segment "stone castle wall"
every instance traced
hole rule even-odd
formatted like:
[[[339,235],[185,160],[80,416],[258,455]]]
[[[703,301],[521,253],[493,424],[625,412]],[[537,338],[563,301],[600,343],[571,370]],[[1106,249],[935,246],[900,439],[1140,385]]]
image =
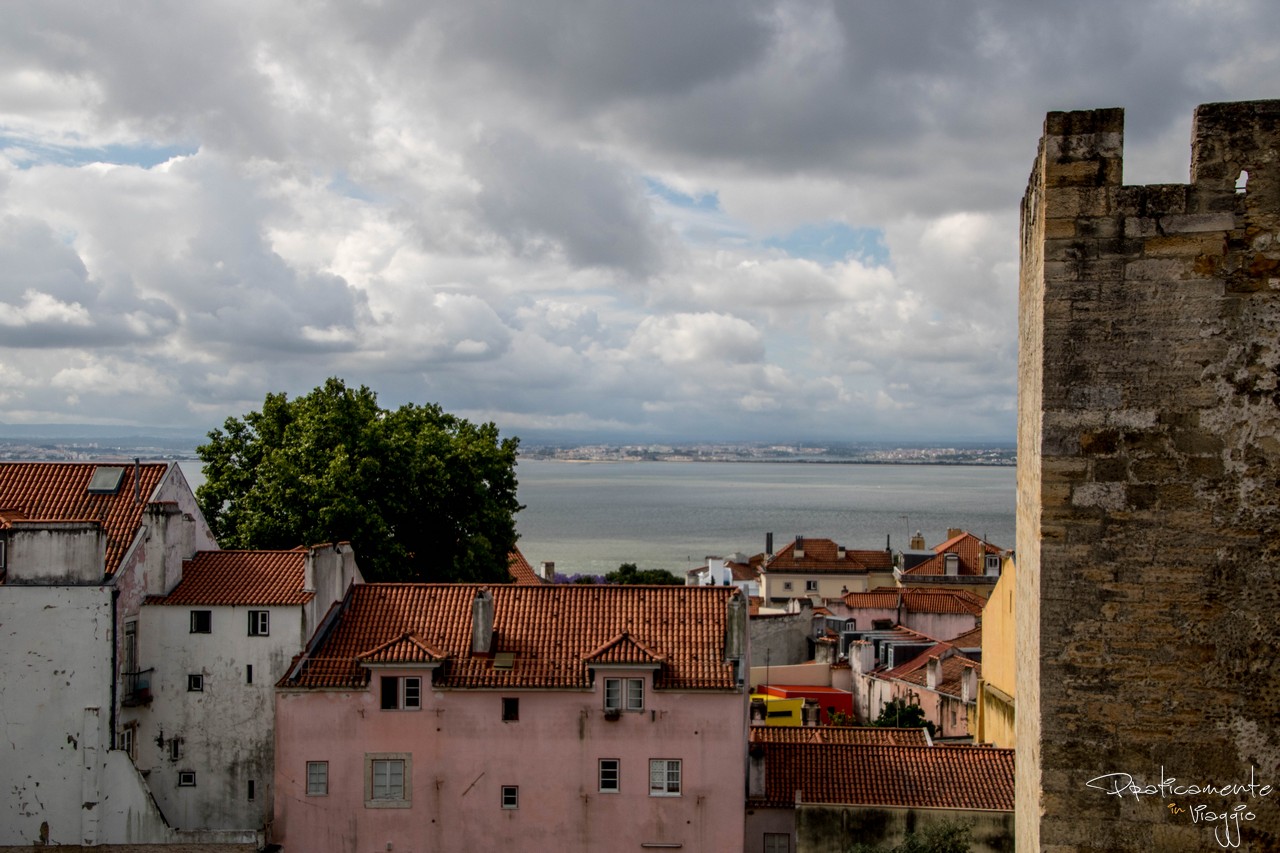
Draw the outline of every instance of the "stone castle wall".
[[[1206,851],[1236,837],[1242,850],[1280,850],[1280,792],[1262,793],[1262,784],[1280,785],[1280,326],[1280,101],[1202,105],[1194,117],[1191,184],[1123,186],[1123,112],[1118,109],[1049,114],[1023,205],[1018,434],[1018,850]],[[1174,790],[1182,785],[1246,785],[1229,796]],[[1112,794],[1126,779],[1156,792]],[[1206,812],[1239,814],[1213,822]]]

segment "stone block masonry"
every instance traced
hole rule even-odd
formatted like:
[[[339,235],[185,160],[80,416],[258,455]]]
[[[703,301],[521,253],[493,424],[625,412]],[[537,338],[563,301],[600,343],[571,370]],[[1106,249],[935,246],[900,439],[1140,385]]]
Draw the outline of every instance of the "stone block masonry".
[[[1280,850],[1280,581],[1280,101],[1201,105],[1194,116],[1189,185],[1123,186],[1123,111],[1115,109],[1049,114],[1022,206],[1017,504],[1017,849],[1021,851]]]

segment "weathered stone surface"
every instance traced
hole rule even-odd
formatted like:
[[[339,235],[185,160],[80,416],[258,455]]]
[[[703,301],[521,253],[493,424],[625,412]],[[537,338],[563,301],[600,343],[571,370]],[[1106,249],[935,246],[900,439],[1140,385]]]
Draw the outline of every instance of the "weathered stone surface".
[[[1193,129],[1192,184],[1125,188],[1108,183],[1122,163],[1122,117],[1118,110],[1050,114],[1024,202],[1020,291],[1017,649],[1018,850],[1173,851],[1215,849],[1213,829],[1168,806],[1245,804],[1256,817],[1238,828],[1239,851],[1280,850],[1280,802],[1274,797],[1201,798],[1112,796],[1089,783],[1110,773],[1130,773],[1139,784],[1158,784],[1162,774],[1203,783],[1280,782],[1280,673],[1273,664],[1280,621],[1280,160],[1280,101],[1201,106]]]

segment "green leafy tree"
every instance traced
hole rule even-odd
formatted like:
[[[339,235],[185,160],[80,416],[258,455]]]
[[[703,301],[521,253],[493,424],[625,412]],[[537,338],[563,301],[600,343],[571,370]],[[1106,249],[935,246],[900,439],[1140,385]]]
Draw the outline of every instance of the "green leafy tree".
[[[685,581],[671,572],[663,569],[640,570],[635,563],[622,563],[617,571],[607,573],[604,577],[605,583],[619,585],[684,585]]]
[[[904,728],[913,728],[920,727],[928,730],[931,737],[936,734],[936,726],[926,719],[923,709],[917,704],[907,704],[903,699],[894,699],[885,705],[876,720],[872,721],[869,725],[879,727]]]
[[[198,450],[207,480],[197,491],[197,501],[221,546],[230,548],[281,549],[323,542],[351,541],[363,574],[370,581],[506,581],[508,556],[516,541],[514,514],[520,510],[515,473],[517,438],[502,439],[493,422],[477,426],[431,405],[406,404],[395,410],[383,410],[368,387],[348,388],[341,379],[332,378],[308,394],[289,400],[284,393],[267,395],[261,410],[228,420]]]

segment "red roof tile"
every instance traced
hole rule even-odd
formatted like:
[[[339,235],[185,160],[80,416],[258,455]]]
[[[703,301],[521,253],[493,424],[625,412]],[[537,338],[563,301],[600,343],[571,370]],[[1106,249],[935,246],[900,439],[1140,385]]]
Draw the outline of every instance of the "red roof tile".
[[[892,554],[886,550],[845,550],[842,556],[840,547],[834,540],[819,538],[804,538],[802,548],[803,556],[797,557],[795,553],[797,543],[793,541],[782,548],[764,565],[763,571],[770,573],[865,573],[871,571],[890,571],[893,566]]]
[[[545,580],[537,575],[527,560],[518,548],[513,548],[509,556],[509,574],[513,583],[524,585],[539,585],[545,583]]]
[[[370,673],[359,665],[358,655],[410,632],[448,659],[435,676],[437,686],[457,688],[582,688],[590,685],[588,657],[609,654],[610,648],[632,660],[641,651],[662,663],[655,676],[656,687],[674,689],[734,689],[736,684],[732,666],[723,659],[728,604],[736,588],[578,585],[492,585],[494,635],[490,653],[514,653],[511,669],[494,668],[492,656],[471,656],[471,605],[479,587],[471,584],[368,584],[353,586],[332,628],[280,683],[282,687],[363,687]]]
[[[303,604],[314,598],[314,592],[303,592],[305,565],[307,550],[301,548],[288,551],[202,551],[183,563],[182,581],[166,596],[150,596],[146,603],[150,605],[259,605],[263,606]]]
[[[750,729],[749,738],[750,743],[820,743],[913,746],[928,746],[929,742],[924,728],[893,728],[846,726],[792,727],[755,726]]]
[[[753,748],[762,751],[765,764],[765,798],[754,803],[784,807],[795,805],[797,791],[803,803],[1000,811],[1011,812],[1014,808],[1014,750],[966,746],[905,746],[823,743],[762,743]]]
[[[985,604],[982,598],[967,590],[945,590],[880,587],[873,591],[848,593],[843,596],[844,604],[851,608],[880,609],[897,609],[900,596],[904,612],[938,614],[961,614],[980,615]]]
[[[135,466],[131,463],[102,464],[86,463],[0,462],[0,530],[24,521],[89,521],[98,523],[104,531],[107,541],[103,572],[107,576],[114,574],[135,537],[145,508],[169,469],[169,463],[147,463],[137,467],[140,500],[135,501]],[[89,494],[88,486],[99,468],[122,468],[123,472],[118,488],[111,494]]]
[[[987,554],[1004,555],[1003,550],[980,539],[967,532],[961,532],[934,548],[936,555],[902,573],[904,577],[937,576],[946,575],[946,554],[954,554],[958,557],[957,576],[986,576],[984,558]],[[992,583],[999,578],[992,576]]]
[[[445,657],[444,653],[412,634],[407,633],[357,655],[357,660],[364,664],[389,664],[420,663],[438,661]]]

